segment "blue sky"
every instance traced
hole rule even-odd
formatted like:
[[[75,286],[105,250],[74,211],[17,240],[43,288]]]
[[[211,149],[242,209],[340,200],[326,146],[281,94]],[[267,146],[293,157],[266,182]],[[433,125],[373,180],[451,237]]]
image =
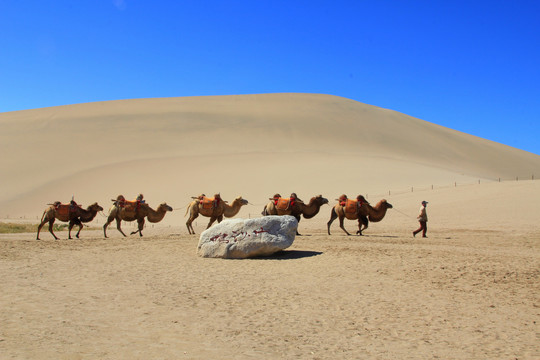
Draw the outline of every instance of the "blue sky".
[[[224,1],[98,0],[54,1],[0,0],[0,112],[97,101],[137,98],[294,92],[331,94],[398,111],[437,124],[540,154],[540,1],[517,0],[467,1],[356,1],[232,0]]]

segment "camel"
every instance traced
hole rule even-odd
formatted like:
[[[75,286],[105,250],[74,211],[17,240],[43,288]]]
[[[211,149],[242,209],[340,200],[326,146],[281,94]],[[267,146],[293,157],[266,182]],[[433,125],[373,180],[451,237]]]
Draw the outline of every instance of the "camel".
[[[332,208],[331,217],[327,224],[328,232],[330,236],[330,226],[335,219],[339,217],[340,227],[347,235],[351,234],[343,227],[344,219],[346,218],[350,220],[358,220],[359,229],[357,232],[358,235],[362,235],[362,231],[368,228],[369,221],[378,222],[384,218],[387,210],[394,207],[383,198],[373,207],[366,201],[362,201],[362,205],[358,209],[357,213],[346,213],[344,207],[338,203]]]
[[[206,228],[209,229],[216,220],[220,223],[223,219],[223,217],[230,218],[238,214],[242,206],[247,205],[248,201],[239,196],[229,205],[225,201],[221,200],[217,206],[213,206],[210,208],[205,208],[199,198],[195,198],[187,207],[185,217],[189,211],[190,215],[186,223],[189,234],[195,234],[192,224],[195,219],[200,215],[211,218]]]
[[[301,201],[297,201],[294,205],[285,210],[278,209],[275,204],[273,200],[268,203],[264,208],[262,212],[262,216],[275,215],[289,215],[294,216],[299,223],[301,216],[307,219],[312,218],[318,214],[321,206],[328,203],[328,199],[321,196],[323,195],[318,195],[311,198],[308,205]],[[297,235],[300,235],[297,230]]]
[[[150,223],[159,223],[164,217],[168,211],[173,211],[172,207],[171,207],[165,203],[159,205],[156,210],[152,209],[147,203],[141,203],[137,209],[129,210],[123,207],[119,206],[118,201],[114,201],[114,205],[110,208],[107,222],[103,225],[105,239],[107,238],[106,229],[113,220],[116,220],[117,228],[124,237],[127,235],[121,230],[121,222],[122,220],[130,222],[136,220],[138,224],[138,231],[131,232],[130,236],[137,233],[142,237],[143,236],[142,232],[145,222],[146,217]]]
[[[93,220],[99,211],[104,209],[96,203],[91,204],[86,210],[76,205],[64,205],[59,202],[55,202],[54,204],[48,204],[50,205],[44,212],[38,228],[36,240],[40,240],[39,236],[41,228],[48,222],[49,224],[49,231],[54,237],[56,241],[58,238],[53,231],[53,225],[56,219],[63,222],[69,222],[68,230],[69,228],[68,238],[72,240],[71,231],[74,225],[78,225],[80,227],[75,237],[79,238],[79,234],[83,227],[83,223],[89,222]],[[65,210],[68,206],[70,211],[59,211],[59,206],[64,206]]]

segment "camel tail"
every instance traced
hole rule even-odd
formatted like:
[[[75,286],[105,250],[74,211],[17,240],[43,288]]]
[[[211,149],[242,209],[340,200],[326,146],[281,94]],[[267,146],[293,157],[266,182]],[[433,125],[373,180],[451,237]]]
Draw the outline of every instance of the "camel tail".
[[[41,221],[42,223],[45,216],[46,212],[46,211],[44,211],[42,215]]]
[[[332,207],[331,212],[330,221],[328,222],[333,222],[335,219],[339,217],[336,211],[335,207]]]
[[[190,210],[191,209],[190,204],[191,204],[190,202],[187,206],[185,215],[184,216],[185,218],[186,216]]]

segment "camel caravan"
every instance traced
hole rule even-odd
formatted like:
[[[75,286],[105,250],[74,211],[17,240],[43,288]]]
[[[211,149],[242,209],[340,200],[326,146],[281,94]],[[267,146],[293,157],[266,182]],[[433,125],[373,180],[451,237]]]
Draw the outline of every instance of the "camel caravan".
[[[107,229],[112,222],[116,220],[116,228],[125,237],[127,236],[121,228],[122,221],[130,222],[137,221],[137,230],[130,233],[131,236],[138,233],[141,237],[146,222],[157,223],[163,220],[167,212],[172,212],[173,208],[165,203],[160,204],[155,210],[149,206],[144,199],[142,193],[133,201],[129,201],[122,195],[118,195],[116,199],[111,199],[112,203],[103,228],[104,237],[108,238]],[[383,198],[373,207],[361,194],[354,199],[350,199],[345,195],[341,195],[337,200],[337,204],[331,208],[330,219],[327,224],[327,229],[329,236],[331,225],[335,219],[339,218],[340,227],[346,234],[351,235],[344,227],[344,219],[359,221],[356,235],[361,235],[368,227],[370,222],[379,222],[385,217],[387,210],[393,207]],[[215,194],[212,198],[203,194],[193,197],[191,202],[187,206],[185,216],[189,215],[186,226],[190,235],[196,234],[192,224],[199,215],[210,218],[206,230],[216,222],[220,223],[225,218],[231,218],[236,216],[244,205],[249,205],[248,201],[240,196],[236,197],[231,203],[221,198],[220,194]],[[84,209],[73,200],[68,204],[63,204],[57,201],[49,205],[43,213],[37,232],[36,240],[40,240],[39,235],[42,228],[48,221],[49,231],[57,241],[58,238],[53,231],[53,225],[56,220],[68,223],[68,238],[72,240],[71,231],[74,226],[78,224],[79,228],[75,235],[78,239],[84,223],[91,222],[102,209],[96,202]],[[329,204],[329,200],[320,195],[315,195],[306,203],[292,193],[290,197],[283,197],[279,194],[275,194],[265,206],[262,212],[263,216],[275,215],[279,216],[290,215],[300,222],[301,218],[310,219],[317,215],[323,205]]]

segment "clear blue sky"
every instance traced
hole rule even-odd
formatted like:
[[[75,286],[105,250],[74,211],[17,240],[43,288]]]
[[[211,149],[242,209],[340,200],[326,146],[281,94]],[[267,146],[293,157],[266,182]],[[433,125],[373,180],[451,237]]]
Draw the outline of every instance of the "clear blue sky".
[[[229,1],[60,0],[54,1],[0,0],[0,112],[97,101],[135,98],[294,92],[331,94],[398,111],[444,126],[540,154],[540,1],[531,0],[449,1],[381,1],[255,0]]]

